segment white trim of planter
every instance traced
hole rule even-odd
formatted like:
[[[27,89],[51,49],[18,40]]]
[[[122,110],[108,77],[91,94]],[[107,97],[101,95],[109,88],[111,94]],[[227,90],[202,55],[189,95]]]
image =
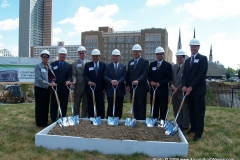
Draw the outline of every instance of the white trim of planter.
[[[124,140],[103,139],[97,138],[88,138],[68,136],[50,135],[48,134],[51,129],[56,125],[56,122],[51,125],[36,134],[35,135],[35,146],[41,146],[48,149],[72,149],[78,151],[82,151],[87,150],[92,151],[96,150],[104,154],[125,154],[129,155],[137,152],[146,154],[151,157],[172,157],[179,156],[186,157],[188,154],[188,143],[180,129],[178,132],[181,142],[173,142],[151,141]],[[123,120],[118,122],[124,122]],[[138,121],[141,122],[146,122],[144,121]],[[85,118],[81,120],[86,120]]]

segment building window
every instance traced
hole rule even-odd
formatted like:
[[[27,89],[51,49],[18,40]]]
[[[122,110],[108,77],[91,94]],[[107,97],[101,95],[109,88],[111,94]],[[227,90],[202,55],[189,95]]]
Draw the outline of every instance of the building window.
[[[109,42],[115,42],[115,37],[109,37]]]
[[[131,37],[126,37],[126,44],[128,42],[132,42],[133,40],[133,38]]]
[[[117,48],[120,48],[120,44],[117,44]]]
[[[104,38],[104,42],[107,42],[107,38]]]
[[[108,44],[108,48],[111,48],[111,44]]]
[[[117,40],[117,42],[124,42],[124,37],[118,37]]]
[[[138,37],[135,37],[135,42],[138,42]]]

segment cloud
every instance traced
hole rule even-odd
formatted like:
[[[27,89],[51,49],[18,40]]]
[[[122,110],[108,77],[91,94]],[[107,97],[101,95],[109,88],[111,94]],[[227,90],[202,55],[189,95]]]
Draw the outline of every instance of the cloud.
[[[54,28],[53,31],[53,35],[57,35],[62,33],[62,29],[60,28]]]
[[[1,3],[1,8],[6,8],[7,7],[11,5],[9,4],[8,4],[7,0],[3,0],[2,5]]]
[[[147,0],[146,5],[151,7],[154,6],[162,6],[170,2],[170,0]]]
[[[97,30],[99,26],[109,26],[114,28],[115,29],[119,29],[131,22],[127,20],[113,20],[111,17],[119,11],[119,7],[116,5],[114,4],[112,5],[99,6],[94,10],[92,10],[88,8],[81,6],[83,7],[80,7],[73,17],[70,17],[63,20],[58,23],[61,24],[69,24],[69,23],[74,25],[74,30],[71,30],[68,34],[68,35],[81,34],[81,32],[86,31],[93,30]]]
[[[198,0],[192,3],[187,3],[183,5],[181,5],[177,8],[174,10],[178,13],[181,13],[182,11],[186,11],[188,12],[194,17],[206,20],[221,17],[225,18],[226,17],[234,17],[240,15],[239,2],[239,0],[230,0],[232,1],[226,0],[214,0],[208,1],[210,0]]]
[[[14,19],[16,20],[11,19],[7,19],[2,21],[0,21],[0,31],[3,30],[8,31],[17,29],[19,26],[19,18]]]
[[[54,36],[52,38],[52,45],[55,46],[56,46],[58,41],[62,41],[61,38]]]

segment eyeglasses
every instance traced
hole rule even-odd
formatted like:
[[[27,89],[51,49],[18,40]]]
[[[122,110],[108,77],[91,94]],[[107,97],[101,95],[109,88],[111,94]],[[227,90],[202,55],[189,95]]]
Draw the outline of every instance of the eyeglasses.
[[[163,53],[156,53],[156,55],[163,55]]]
[[[42,58],[49,58],[49,56],[42,56]]]

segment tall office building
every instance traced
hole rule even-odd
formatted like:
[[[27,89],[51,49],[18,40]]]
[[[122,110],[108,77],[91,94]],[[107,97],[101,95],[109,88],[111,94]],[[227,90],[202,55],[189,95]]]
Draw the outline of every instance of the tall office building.
[[[31,52],[31,47],[38,46],[51,46],[52,28],[52,0],[20,0],[19,17],[19,57],[29,57]]]
[[[142,57],[146,58],[151,62],[156,60],[155,49],[160,46],[165,49],[165,60],[172,63],[172,52],[168,46],[168,34],[166,29],[157,28],[143,29],[140,31],[128,31],[114,32],[113,28],[107,27],[99,27],[98,31],[90,31],[82,32],[82,40],[81,44],[86,47],[87,51],[87,58],[91,60],[91,52],[94,48],[98,48],[101,53],[101,60],[106,63],[111,63],[111,53],[113,49],[119,49],[121,52],[121,63],[127,64],[132,57],[132,48],[134,44],[140,44],[142,48]]]

